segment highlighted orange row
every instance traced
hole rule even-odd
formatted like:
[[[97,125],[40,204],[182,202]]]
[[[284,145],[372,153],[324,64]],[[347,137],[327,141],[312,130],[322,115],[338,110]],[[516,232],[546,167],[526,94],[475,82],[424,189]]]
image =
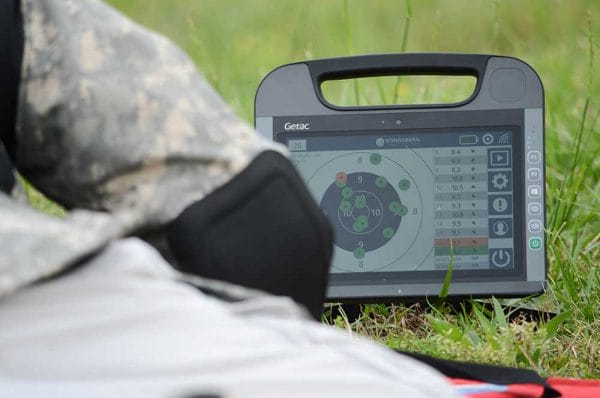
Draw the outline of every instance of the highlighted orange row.
[[[463,247],[488,246],[488,237],[469,237],[467,238],[441,238],[435,239],[434,243],[435,247],[450,247],[450,241],[452,241],[452,246],[456,248],[459,247]]]

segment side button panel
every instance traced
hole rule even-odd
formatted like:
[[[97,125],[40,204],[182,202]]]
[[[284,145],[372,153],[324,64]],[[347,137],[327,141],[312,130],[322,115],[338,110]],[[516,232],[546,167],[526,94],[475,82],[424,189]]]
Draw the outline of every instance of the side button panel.
[[[543,109],[525,109],[524,113],[525,145],[524,149],[525,169],[525,214],[524,214],[526,230],[525,234],[526,242],[527,278],[530,281],[543,281],[545,277],[544,223],[545,205],[543,173],[544,165],[544,136]]]

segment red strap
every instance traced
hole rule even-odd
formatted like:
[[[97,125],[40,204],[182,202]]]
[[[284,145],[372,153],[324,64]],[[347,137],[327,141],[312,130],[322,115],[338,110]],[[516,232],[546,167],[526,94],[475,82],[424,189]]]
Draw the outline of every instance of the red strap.
[[[494,385],[474,380],[454,378],[448,378],[449,381],[462,391],[468,392],[463,397],[476,398],[538,398],[542,396],[543,392],[543,387],[538,385],[530,384],[515,384],[507,385],[505,391],[483,391],[487,385],[493,390]],[[562,398],[585,398],[600,397],[600,380],[587,380],[562,378],[554,377],[547,380],[549,385],[560,392]],[[470,389],[474,393],[469,393]]]
[[[583,398],[600,397],[600,380],[591,380],[571,379],[554,377],[547,380],[549,384],[561,393],[563,398]]]
[[[463,394],[462,397],[477,398],[540,398],[544,392],[544,387],[536,384],[515,384],[503,386],[486,383],[473,380],[452,378],[448,380],[457,387],[458,392]],[[486,389],[487,386],[491,390],[498,390],[493,387],[504,388],[506,389],[503,391],[481,391]]]

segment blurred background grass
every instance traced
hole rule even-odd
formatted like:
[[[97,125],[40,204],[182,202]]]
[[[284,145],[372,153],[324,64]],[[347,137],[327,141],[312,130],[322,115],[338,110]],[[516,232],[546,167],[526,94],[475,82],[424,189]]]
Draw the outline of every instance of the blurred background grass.
[[[268,0],[241,1],[231,0],[109,0],[116,6],[135,20],[166,35],[182,47],[193,59],[209,80],[242,117],[251,121],[254,94],[259,81],[272,69],[282,64],[307,59],[357,54],[401,51],[407,12],[405,2],[378,0],[369,1],[349,0],[347,10],[348,30],[346,24],[344,2],[340,0],[310,1]],[[484,52],[516,56],[530,63],[539,73],[550,96],[548,105],[552,105],[556,88],[560,88],[562,102],[556,106],[568,105],[570,111],[586,88],[588,48],[586,33],[588,16],[597,21],[600,11],[600,3],[594,0],[586,1],[498,1],[468,0],[442,1],[422,0],[412,2],[409,34],[406,43],[406,51]],[[598,92],[600,79],[594,79],[593,88]]]
[[[254,93],[261,79],[272,69],[282,64],[306,59],[381,52],[468,52],[493,53],[518,57],[534,67],[544,83],[546,99],[546,134],[550,292],[541,298],[511,303],[558,311],[561,315],[548,322],[521,318],[509,319],[495,300],[484,306],[474,301],[461,312],[443,307],[426,311],[419,307],[365,305],[358,320],[353,321],[342,314],[331,321],[349,331],[370,335],[393,347],[424,352],[440,356],[531,367],[545,374],[585,377],[600,377],[600,158],[600,136],[597,125],[600,85],[598,18],[600,14],[600,2],[596,0],[557,1],[475,0],[368,1],[350,0],[301,1],[281,0],[236,1],[232,0],[108,0],[135,20],[166,35],[186,51],[213,85],[244,119],[252,123]]]

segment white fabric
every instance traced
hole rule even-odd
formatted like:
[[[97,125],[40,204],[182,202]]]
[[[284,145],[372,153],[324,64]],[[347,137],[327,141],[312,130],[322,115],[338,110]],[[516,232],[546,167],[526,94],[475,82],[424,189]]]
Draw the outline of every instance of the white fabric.
[[[300,309],[288,299],[266,296],[239,303],[229,304],[207,296],[190,286],[175,280],[178,276],[151,247],[135,238],[115,242],[85,266],[57,279],[26,288],[0,300],[0,397],[184,397],[202,393],[216,393],[223,397],[425,397],[438,398],[454,396],[452,390],[438,374],[418,362],[395,353],[366,340],[353,338],[343,332],[306,319]]]

